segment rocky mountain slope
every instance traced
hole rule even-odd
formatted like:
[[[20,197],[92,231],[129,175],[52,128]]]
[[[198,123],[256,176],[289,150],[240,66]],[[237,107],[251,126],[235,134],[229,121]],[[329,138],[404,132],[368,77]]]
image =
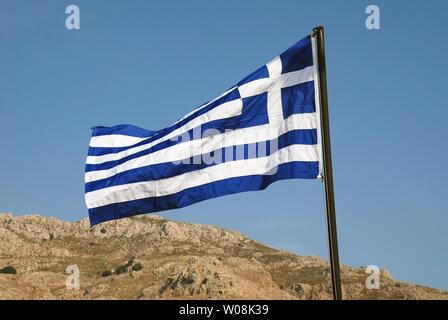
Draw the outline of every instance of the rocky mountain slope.
[[[87,219],[72,223],[39,216],[26,216],[14,217],[10,214],[0,214],[0,269],[7,268],[2,271],[16,274],[0,273],[0,299],[331,299],[331,286],[328,265],[318,257],[301,256],[273,249],[245,237],[239,233],[211,226],[168,221],[160,217],[151,215],[105,223],[91,229]],[[381,289],[368,291],[365,286],[366,275],[364,269],[342,266],[344,299],[448,299],[447,292],[396,281],[385,271],[381,271]],[[79,270],[79,289],[66,288],[67,275],[66,270],[69,265],[76,265]]]

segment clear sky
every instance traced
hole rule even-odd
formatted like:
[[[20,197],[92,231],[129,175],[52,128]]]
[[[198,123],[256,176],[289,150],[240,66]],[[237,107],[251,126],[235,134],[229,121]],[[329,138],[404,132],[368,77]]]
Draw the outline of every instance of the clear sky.
[[[446,100],[448,32],[446,21],[448,1],[220,1],[104,1],[64,0],[44,1],[0,0],[0,212],[12,212],[17,215],[37,213],[72,221],[88,216],[84,201],[84,163],[92,126],[128,123],[151,129],[166,127],[194,108],[218,95],[310,32],[315,25],[325,25],[326,31],[327,63],[337,216],[341,261],[354,266],[377,265],[390,271],[396,279],[447,289],[448,241],[448,218],[446,206],[448,171],[443,167],[448,161],[446,142],[448,109]],[[290,250],[303,255],[319,255],[327,260],[327,247],[322,187],[319,181],[292,180],[277,182],[265,191],[238,194],[206,201],[192,206],[161,214],[170,219],[212,224],[238,230],[250,237],[274,247]],[[81,12],[81,30],[68,31],[65,27],[65,7],[70,4],[78,5]],[[377,4],[381,10],[381,30],[366,30],[364,9],[370,4]]]

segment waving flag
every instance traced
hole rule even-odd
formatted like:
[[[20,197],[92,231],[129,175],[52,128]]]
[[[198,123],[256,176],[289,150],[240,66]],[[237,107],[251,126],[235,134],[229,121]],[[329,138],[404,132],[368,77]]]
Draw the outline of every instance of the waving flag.
[[[104,221],[141,214],[183,207],[211,198],[246,191],[261,190],[277,180],[294,178],[317,179],[322,171],[317,60],[315,39],[308,36],[257,70],[215,99],[197,108],[169,127],[156,131],[152,131],[129,125],[119,125],[111,127],[94,127],[86,162],[85,183],[85,197],[92,226]]]

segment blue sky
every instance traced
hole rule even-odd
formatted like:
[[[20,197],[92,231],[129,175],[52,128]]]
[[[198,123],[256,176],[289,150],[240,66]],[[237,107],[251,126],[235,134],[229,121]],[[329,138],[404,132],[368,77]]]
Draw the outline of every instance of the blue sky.
[[[129,123],[149,129],[159,129],[167,126],[189,111],[216,96],[307,34],[315,25],[325,25],[326,31],[327,63],[337,216],[341,261],[354,266],[376,265],[388,269],[396,279],[447,289],[448,240],[446,203],[448,172],[442,167],[448,160],[447,148],[443,141],[448,132],[446,121],[448,114],[446,99],[447,51],[446,1],[363,1],[227,1],[219,3],[208,1],[37,1],[1,0],[0,5],[0,150],[0,212],[12,212],[17,215],[37,213],[72,221],[86,217],[83,173],[91,126]],[[169,219],[212,224],[237,230],[268,245],[293,251],[303,255],[318,255],[327,259],[327,249],[322,187],[319,181],[292,180],[277,182],[265,191],[239,194],[211,200],[178,210],[161,213]],[[375,31],[365,29],[365,7],[374,3],[381,8],[381,30]],[[65,7],[70,4],[79,5],[81,13],[81,30],[65,30]]]

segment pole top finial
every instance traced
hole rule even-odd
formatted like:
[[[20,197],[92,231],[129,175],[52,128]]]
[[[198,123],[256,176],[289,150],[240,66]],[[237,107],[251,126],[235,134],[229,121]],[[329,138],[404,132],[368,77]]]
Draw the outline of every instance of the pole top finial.
[[[317,33],[322,32],[323,32],[324,29],[323,26],[317,26],[313,28],[313,32],[311,34],[312,37],[315,37]]]

